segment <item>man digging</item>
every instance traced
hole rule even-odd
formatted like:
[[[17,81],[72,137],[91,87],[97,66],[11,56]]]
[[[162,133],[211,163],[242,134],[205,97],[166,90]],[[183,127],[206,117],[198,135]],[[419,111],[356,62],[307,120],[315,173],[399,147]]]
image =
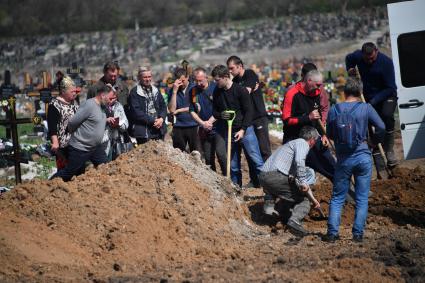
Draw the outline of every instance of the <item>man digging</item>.
[[[310,189],[310,185],[315,183],[314,171],[310,168],[305,166],[306,157],[310,149],[314,146],[319,135],[316,129],[310,126],[305,126],[301,129],[299,138],[290,141],[280,147],[271,155],[262,168],[259,179],[265,193],[264,202],[264,213],[270,215],[279,213],[274,210],[276,197],[291,202],[292,212],[287,224],[287,226],[290,232],[297,236],[305,236],[309,232],[303,228],[302,224],[304,217],[310,212],[310,202],[306,195]],[[319,208],[320,204],[316,202],[313,208]]]

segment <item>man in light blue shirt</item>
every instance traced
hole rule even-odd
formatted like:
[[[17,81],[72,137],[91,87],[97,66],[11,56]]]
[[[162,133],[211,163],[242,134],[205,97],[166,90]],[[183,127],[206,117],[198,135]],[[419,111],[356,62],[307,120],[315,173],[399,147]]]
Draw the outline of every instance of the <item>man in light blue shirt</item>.
[[[265,193],[264,211],[266,215],[276,213],[274,209],[275,203],[275,198],[280,198],[288,202],[293,206],[292,213],[287,223],[290,232],[298,236],[303,236],[309,233],[302,226],[302,222],[304,218],[310,211],[310,202],[305,194],[315,182],[314,173],[312,169],[305,166],[305,160],[310,149],[314,146],[319,135],[316,129],[311,126],[304,126],[300,131],[300,138],[289,141],[277,149],[267,160],[261,170],[259,179]]]

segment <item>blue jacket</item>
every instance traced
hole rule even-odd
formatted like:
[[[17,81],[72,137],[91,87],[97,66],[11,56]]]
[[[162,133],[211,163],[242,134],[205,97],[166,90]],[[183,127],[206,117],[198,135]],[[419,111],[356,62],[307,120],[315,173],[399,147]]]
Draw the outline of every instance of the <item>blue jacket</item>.
[[[132,126],[132,135],[137,138],[145,138],[149,139],[154,138],[163,138],[166,132],[166,128],[165,121],[167,113],[167,108],[165,102],[161,93],[156,87],[152,86],[152,92],[157,96],[154,102],[154,106],[158,117],[153,117],[148,114],[148,102],[146,94],[140,84],[138,84],[131,90],[128,99],[129,111],[128,115]],[[155,119],[160,117],[163,118],[164,122],[161,129],[154,128],[153,126]]]
[[[187,112],[179,113],[174,117],[176,117],[176,121],[174,125],[174,127],[182,128],[199,126],[195,120],[194,120],[189,111]],[[184,93],[180,90],[178,90],[176,98],[176,109],[190,107],[191,92],[190,92],[193,86],[192,84],[189,84]],[[168,96],[168,103],[170,102],[172,97],[173,90],[172,87],[169,91]]]
[[[189,107],[189,111],[198,114],[199,118],[205,121],[209,120],[213,114],[213,94],[216,87],[216,82],[209,82],[208,88],[204,90],[194,85],[190,91],[189,89],[189,93],[191,93],[191,102]],[[210,133],[211,134],[215,134],[215,125]]]
[[[342,154],[337,151],[336,155],[338,160],[339,161],[344,159],[350,155],[361,153],[371,153],[366,142],[368,134],[368,127],[369,123],[375,127],[375,133],[372,137],[372,142],[375,144],[381,143],[384,137],[385,133],[385,127],[384,123],[377,113],[375,109],[371,105],[366,103],[363,103],[354,111],[353,116],[355,117],[356,125],[357,132],[356,139],[359,143],[355,151],[349,154]],[[337,115],[334,104],[329,112],[327,121],[327,125],[326,129],[328,138],[334,139],[336,133],[333,132],[333,128],[332,123],[335,123],[336,115]],[[339,104],[338,104],[341,112],[346,111],[350,111],[355,104],[360,102],[344,102]]]
[[[378,53],[376,61],[371,64],[367,64],[363,59],[361,50],[358,50],[346,56],[346,69],[348,70],[357,66],[363,83],[363,90],[366,102],[368,102],[373,105],[376,105],[390,97],[397,97],[397,87],[395,81],[395,77],[393,61],[385,55],[379,52]]]

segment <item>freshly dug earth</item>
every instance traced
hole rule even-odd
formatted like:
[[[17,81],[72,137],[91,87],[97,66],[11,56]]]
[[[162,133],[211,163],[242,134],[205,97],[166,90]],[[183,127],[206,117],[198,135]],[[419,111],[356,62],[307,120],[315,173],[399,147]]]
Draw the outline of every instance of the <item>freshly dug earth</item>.
[[[59,180],[47,181],[33,181],[19,186],[0,198],[0,282],[28,281],[35,282],[111,282],[182,281],[299,281],[313,282],[352,281],[360,282],[425,281],[425,188],[425,171],[419,167],[413,170],[401,168],[396,170],[396,179],[373,182],[365,243],[357,244],[351,242],[350,231],[355,208],[346,204],[341,226],[341,241],[331,245],[321,242],[320,237],[326,230],[326,221],[318,218],[315,211],[306,219],[306,226],[314,234],[299,240],[287,232],[281,219],[264,217],[261,212],[263,200],[250,196],[261,196],[261,190],[250,189],[239,194],[229,181],[213,172],[203,164],[197,155],[182,153],[163,142],[149,142],[112,162],[94,169],[68,183]],[[327,214],[331,185],[322,178],[314,190]]]

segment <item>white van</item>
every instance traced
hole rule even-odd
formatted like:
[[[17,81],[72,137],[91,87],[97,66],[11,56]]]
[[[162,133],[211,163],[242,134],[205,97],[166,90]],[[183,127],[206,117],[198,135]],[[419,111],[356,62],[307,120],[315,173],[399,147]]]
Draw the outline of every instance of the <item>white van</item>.
[[[425,0],[418,0],[387,4],[388,12],[392,53],[392,58],[394,63],[396,82],[398,89],[398,101],[400,124],[405,159],[413,159],[425,157],[425,52]]]

